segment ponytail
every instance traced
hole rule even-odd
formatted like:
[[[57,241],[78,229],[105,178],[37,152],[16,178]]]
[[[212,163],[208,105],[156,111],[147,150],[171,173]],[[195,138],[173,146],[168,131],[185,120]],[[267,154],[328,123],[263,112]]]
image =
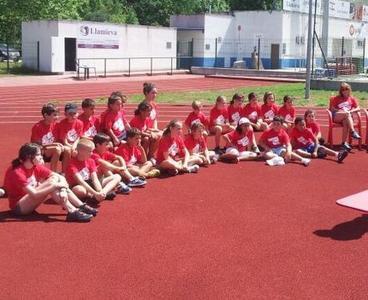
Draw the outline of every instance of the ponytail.
[[[18,167],[25,161],[30,158],[32,161],[40,150],[40,146],[34,143],[27,143],[23,145],[22,145],[18,153],[18,158],[17,158],[12,161],[12,168],[14,169]]]

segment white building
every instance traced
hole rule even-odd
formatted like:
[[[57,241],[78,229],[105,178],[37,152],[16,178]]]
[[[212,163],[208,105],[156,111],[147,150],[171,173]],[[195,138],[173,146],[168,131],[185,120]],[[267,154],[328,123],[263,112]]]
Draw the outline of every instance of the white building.
[[[111,72],[126,72],[130,66],[131,71],[150,70],[169,70],[176,67],[176,28],[171,28],[135,25],[121,25],[106,23],[75,21],[32,21],[22,23],[22,49],[24,65],[32,69],[53,73],[62,73],[76,70],[76,63],[79,59],[80,64],[96,67],[98,73]]]
[[[182,65],[230,67],[235,60],[244,59],[249,68],[251,64],[251,55],[260,40],[260,57],[265,68],[292,68],[305,66],[308,29],[308,1],[300,0],[284,0],[282,11],[236,11],[231,15],[217,14],[193,15],[189,16],[181,15],[171,17],[170,25],[178,29],[178,56],[185,56],[179,59]],[[363,58],[364,39],[368,37],[368,6],[357,6],[348,2],[336,0],[325,0],[325,2],[318,1],[316,20],[316,31],[327,59],[332,59],[341,55]],[[315,51],[315,61],[317,65],[322,65],[322,53],[316,44]],[[323,13],[325,5],[329,6],[328,15]]]

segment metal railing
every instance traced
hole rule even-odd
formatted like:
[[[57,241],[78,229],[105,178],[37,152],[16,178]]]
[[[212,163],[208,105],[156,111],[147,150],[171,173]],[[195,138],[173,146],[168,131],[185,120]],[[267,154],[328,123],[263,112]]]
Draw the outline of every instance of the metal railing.
[[[115,69],[113,72],[117,73],[118,72],[127,73],[126,76],[131,76],[132,71],[136,69],[131,67],[134,61],[138,61],[147,60],[148,67],[145,69],[137,69],[137,71],[149,71],[148,75],[152,75],[154,71],[154,61],[165,60],[169,61],[169,70],[170,70],[169,74],[172,75],[174,68],[174,60],[177,63],[180,57],[125,57],[123,58],[77,58],[77,66],[83,66],[86,62],[97,61],[104,63],[99,63],[100,67],[102,64],[103,72],[103,77],[106,77],[109,72],[107,66],[109,61],[122,61],[127,63],[127,69],[123,70]],[[92,67],[96,67],[96,63],[95,65],[91,66],[85,65],[85,66]],[[79,71],[76,67],[78,76],[79,78]]]

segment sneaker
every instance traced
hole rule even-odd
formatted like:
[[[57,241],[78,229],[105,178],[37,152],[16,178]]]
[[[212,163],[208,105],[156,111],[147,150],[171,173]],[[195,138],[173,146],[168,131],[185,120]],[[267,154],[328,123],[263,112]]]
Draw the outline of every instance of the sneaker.
[[[355,139],[361,139],[361,137],[356,131],[352,131],[351,133],[351,137]]]
[[[156,169],[153,169],[147,173],[147,177],[150,178],[154,178],[160,176],[161,173],[160,170]]]
[[[114,200],[115,196],[116,198],[116,193],[114,192],[110,192],[106,194],[105,200],[110,200],[110,201]]]
[[[82,213],[93,215],[95,217],[97,215],[98,211],[97,209],[91,207],[84,203],[85,204],[83,204],[79,207],[79,211],[84,212]]]
[[[188,173],[196,173],[198,172],[200,167],[198,166],[200,165],[195,165],[197,164],[190,166],[187,168]]]
[[[4,198],[6,195],[6,191],[2,188],[0,188],[0,198]]]
[[[285,162],[283,158],[278,156],[275,157],[271,159],[267,160],[266,159],[266,164],[268,164],[270,166],[280,166],[285,165]]]
[[[261,152],[259,148],[257,147],[259,146],[255,146],[254,148],[253,146],[253,150],[252,148],[253,152],[254,152],[258,155],[262,153]]]
[[[132,179],[128,184],[129,187],[140,187],[146,185],[147,182],[144,180],[138,177],[136,177]]]
[[[217,154],[215,154],[211,159],[211,163],[215,163],[219,160],[220,156]]]
[[[77,210],[73,212],[69,212],[66,217],[66,221],[69,222],[89,222],[90,220],[93,216],[92,214],[88,214],[78,210]]]
[[[337,158],[337,160],[340,164],[348,155],[348,151],[344,150],[343,150],[339,152]]]
[[[168,176],[175,176],[179,174],[179,171],[176,169],[168,169],[164,171],[166,172]]]
[[[345,150],[350,152],[352,149],[352,147],[346,142],[342,144],[342,150]]]
[[[311,160],[312,159],[304,158],[303,157],[302,161],[301,161],[304,166],[308,166],[310,164]]]
[[[132,190],[132,188],[131,188],[124,183],[125,182],[120,182],[117,187],[116,192],[116,193],[121,194],[129,194]]]

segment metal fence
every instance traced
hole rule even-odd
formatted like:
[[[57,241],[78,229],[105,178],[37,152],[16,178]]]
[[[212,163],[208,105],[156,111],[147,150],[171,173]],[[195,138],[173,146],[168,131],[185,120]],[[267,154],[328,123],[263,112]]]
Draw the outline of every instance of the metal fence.
[[[20,44],[1,42],[0,40],[0,73],[11,73],[16,69],[17,69],[21,68],[22,64],[22,49]]]

